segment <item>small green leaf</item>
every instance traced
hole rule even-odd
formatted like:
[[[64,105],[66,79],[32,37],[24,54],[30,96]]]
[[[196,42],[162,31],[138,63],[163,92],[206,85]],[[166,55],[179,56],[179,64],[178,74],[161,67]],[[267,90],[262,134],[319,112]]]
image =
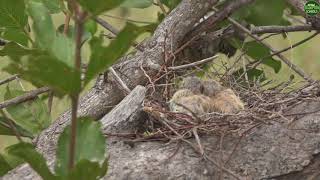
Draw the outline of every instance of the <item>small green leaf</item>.
[[[59,60],[70,67],[74,67],[75,48],[75,43],[72,39],[58,33],[51,44],[49,51],[51,52],[52,56],[56,57]]]
[[[75,39],[75,27],[71,25],[70,24],[68,30],[67,35],[69,40],[72,40],[68,42],[70,43],[70,46],[74,48],[72,39]],[[90,34],[92,33],[86,30],[88,29],[85,29],[82,36],[82,42],[80,43],[83,43],[89,39],[94,35]],[[59,31],[57,32],[60,32],[62,37],[63,32],[64,28],[64,24],[63,24],[59,26],[57,30]],[[70,49],[70,51],[74,51],[74,49]],[[60,42],[63,43],[63,40]],[[62,47],[64,47],[63,44]],[[60,47],[56,48],[59,49],[59,48]],[[69,59],[71,58],[70,56]],[[57,51],[59,51],[58,49]]]
[[[16,135],[12,129],[11,128],[10,124],[9,124],[10,122],[8,122],[9,120],[1,116],[0,117],[0,135],[5,135],[14,136]],[[33,135],[29,132],[19,126],[13,122],[10,123],[12,123],[15,129],[19,134],[20,135],[24,137],[34,138],[33,137]]]
[[[101,168],[100,165],[98,162],[91,162],[85,158],[77,163],[75,167],[71,172],[68,179],[73,180],[96,180],[101,178],[106,174],[107,166],[104,166],[104,164]]]
[[[250,69],[246,71],[246,74],[248,78],[250,84],[257,81],[262,82],[266,80],[265,72],[259,69],[253,68],[255,69]],[[236,71],[232,74],[237,80],[239,82],[245,85],[246,86],[248,85],[245,78],[244,72],[245,72],[243,68],[240,68],[240,69]]]
[[[80,118],[77,122],[77,130],[76,141],[75,164],[77,164],[83,160],[88,160],[92,162],[96,162],[102,164],[106,156],[106,144],[105,139],[101,131],[101,126],[100,122],[95,122],[88,118]],[[63,132],[60,136],[58,141],[57,156],[57,161],[55,169],[56,173],[61,176],[66,176],[68,173],[69,151],[69,148],[71,132],[70,126],[67,126]]]
[[[10,73],[16,74],[21,74],[22,78],[31,82],[35,85],[39,87],[44,86],[49,86],[54,89],[58,93],[60,93],[55,95],[74,94],[80,91],[81,84],[80,77],[80,72],[74,69],[59,61],[55,58],[45,54],[41,55],[29,57],[26,63],[10,63],[4,70]]]
[[[268,56],[271,54],[269,49],[266,47],[255,41],[250,41],[252,42],[245,43],[244,48],[243,48],[247,54],[248,55],[252,58],[256,60],[258,60],[262,58],[262,63],[270,67],[277,73],[280,71],[281,67],[281,62],[272,58],[273,57],[263,58]]]
[[[101,13],[115,8],[122,4],[125,1],[123,0],[77,0],[84,9],[85,9],[94,15],[96,15],[101,14]]]
[[[61,12],[60,3],[59,1],[62,1],[60,0],[42,0],[43,4],[47,7],[48,10],[49,8],[50,13],[54,14],[59,13]]]
[[[98,74],[106,69],[112,65],[115,61],[126,53],[131,46],[133,41],[137,38],[138,35],[145,31],[145,27],[139,27],[133,24],[129,23],[128,23],[124,29],[117,35],[116,39],[112,41],[108,47],[104,47],[103,45],[103,41],[102,37],[99,38],[94,36],[90,42],[91,54],[87,72],[86,76],[86,80],[85,82],[87,83]]]
[[[9,171],[13,169],[14,168],[10,166],[10,165],[0,153],[0,176],[3,176],[4,175]]]
[[[27,80],[35,85],[39,87],[45,86],[49,86],[57,91],[57,95],[72,94],[80,91],[80,72],[53,57],[49,55],[44,51],[41,51],[37,49],[27,49],[12,42],[5,45],[4,49],[0,50],[0,56],[9,56],[12,61],[4,70],[12,74],[21,74],[21,78]]]
[[[89,19],[89,20],[85,22],[84,27],[84,29],[87,31],[85,32],[90,32],[92,36],[97,32],[98,26],[96,22],[91,19]]]
[[[50,13],[46,6],[39,0],[27,0],[27,11],[30,15],[33,20],[33,29],[35,33],[37,43],[39,48],[46,50],[53,56],[70,67],[73,67],[75,45],[74,40],[64,36],[56,33],[52,18]]]
[[[28,44],[28,38],[25,33],[25,32],[22,31],[17,29],[11,29],[6,31],[5,31],[1,37],[4,39],[18,43],[24,46],[27,46]]]
[[[17,124],[23,128],[30,132],[34,135],[38,134],[43,130],[49,126],[51,121],[50,116],[49,116],[46,104],[38,98],[35,99],[35,100],[28,102],[11,106],[7,107],[6,109],[15,122]],[[20,96],[24,94],[24,92],[19,90],[13,90],[8,88],[10,87],[7,87],[4,97],[5,100],[8,100],[18,96]]]
[[[41,48],[48,49],[51,47],[52,42],[54,42],[55,36],[55,30],[51,16],[49,11],[46,7],[42,2],[41,0],[26,0],[26,9],[28,13],[31,17],[33,21],[33,29],[36,37],[36,41]]]
[[[0,177],[4,175],[9,171],[12,170],[23,163],[24,161],[20,159],[19,158],[12,155],[7,154],[6,150],[4,150],[3,154],[0,154]]]
[[[122,5],[121,3],[121,7],[132,8],[145,8],[149,7],[153,4],[153,0],[126,0]]]
[[[249,23],[257,26],[276,25],[284,25],[281,23],[286,23],[283,20],[283,14],[284,10],[286,7],[286,2],[282,0],[267,0],[269,1],[261,0],[257,0],[252,3],[252,4],[245,6],[233,14],[233,18],[240,20],[244,20]]]
[[[27,45],[27,40],[28,38],[26,33],[24,29],[27,24],[27,16],[25,13],[25,6],[24,1],[20,0],[0,0],[0,29],[4,28],[4,33],[0,34],[1,37],[5,39],[10,41],[14,41],[23,45]]]
[[[50,180],[54,180],[59,179],[53,174],[52,174],[46,163],[46,161],[41,154],[36,151],[34,146],[32,144],[28,143],[18,143],[7,148],[8,153],[18,157],[22,159],[28,163],[43,179]]]

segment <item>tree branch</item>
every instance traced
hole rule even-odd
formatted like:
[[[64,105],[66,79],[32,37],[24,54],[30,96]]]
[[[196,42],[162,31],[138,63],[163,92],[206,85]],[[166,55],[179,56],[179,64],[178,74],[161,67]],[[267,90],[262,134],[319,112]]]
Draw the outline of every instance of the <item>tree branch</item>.
[[[306,31],[311,31],[316,29],[310,25],[297,25],[295,26],[262,26],[254,27],[251,29],[251,33],[254,34],[272,33],[280,33],[289,32]]]
[[[34,90],[28,92],[23,95],[0,103],[0,109],[1,109],[5,108],[9,106],[18,104],[31,100],[35,98],[39,95],[46,92],[50,91],[50,88],[46,87],[44,87]]]

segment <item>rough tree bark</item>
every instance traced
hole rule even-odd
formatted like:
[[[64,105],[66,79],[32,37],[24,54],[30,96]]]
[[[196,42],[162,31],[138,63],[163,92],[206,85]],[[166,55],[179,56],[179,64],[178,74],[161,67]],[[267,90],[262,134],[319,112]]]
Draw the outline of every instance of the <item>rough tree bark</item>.
[[[106,179],[215,179],[221,175],[226,179],[283,179],[293,179],[304,173],[312,175],[314,165],[320,160],[316,157],[320,150],[320,115],[317,111],[320,106],[320,100],[310,101],[295,106],[291,111],[296,112],[308,111],[313,113],[302,116],[296,115],[295,124],[289,128],[285,125],[276,123],[258,128],[254,133],[242,138],[238,148],[232,154],[234,145],[238,143],[239,139],[228,136],[224,137],[223,146],[220,150],[220,137],[211,136],[201,138],[201,142],[210,149],[209,157],[212,161],[205,161],[195,153],[191,147],[183,143],[178,150],[176,143],[165,144],[153,142],[137,143],[133,146],[114,138],[108,138],[108,144],[107,148],[110,155],[110,167]],[[140,108],[145,91],[143,87],[136,85],[145,85],[148,79],[142,69],[143,68],[150,77],[156,74],[163,61],[164,47],[176,50],[183,41],[185,37],[193,28],[200,18],[204,16],[218,0],[184,0],[176,9],[171,12],[159,26],[152,37],[144,45],[144,51],[138,52],[133,56],[123,58],[113,67],[132,91],[119,105],[104,117],[107,112],[124,98],[125,94],[119,94],[121,90],[110,73],[97,80],[97,84],[81,99],[79,106],[79,116],[90,116],[98,119],[102,118],[105,125],[105,132],[123,132],[121,127],[126,127],[125,131],[134,131],[127,122],[133,122],[135,128],[144,121],[135,124],[141,115],[133,116],[125,113],[121,115],[120,122],[115,117],[121,107],[132,107],[128,111],[136,115]],[[55,149],[58,136],[69,122],[70,118],[70,111],[67,111],[58,118],[55,123],[40,135],[37,145],[38,151],[43,154],[52,168],[55,158]],[[26,163],[9,173],[1,179],[41,179]],[[214,164],[223,158],[223,162],[230,157],[229,163],[219,167]],[[227,17],[221,16],[212,26]],[[239,0],[244,5],[253,1]],[[300,174],[290,175],[298,170]]]

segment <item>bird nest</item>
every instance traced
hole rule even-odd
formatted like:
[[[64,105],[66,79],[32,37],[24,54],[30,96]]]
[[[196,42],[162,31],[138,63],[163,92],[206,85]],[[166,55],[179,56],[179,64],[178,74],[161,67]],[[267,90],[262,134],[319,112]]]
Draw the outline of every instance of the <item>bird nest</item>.
[[[174,139],[186,139],[192,137],[199,138],[200,135],[225,135],[242,136],[253,131],[258,127],[269,125],[276,123],[285,123],[290,125],[294,120],[294,117],[301,115],[302,116],[313,112],[308,112],[288,113],[290,109],[304,102],[317,99],[320,95],[318,82],[309,83],[307,82],[300,82],[305,84],[299,87],[293,87],[294,83],[290,79],[290,81],[271,86],[266,88],[267,83],[262,86],[244,86],[243,83],[232,82],[232,89],[241,99],[245,105],[245,109],[235,114],[221,113],[214,112],[199,116],[191,116],[187,114],[176,112],[171,112],[166,103],[159,103],[152,98],[154,91],[150,94],[149,98],[145,100],[144,107],[144,111],[148,114],[147,129],[137,138],[144,141],[153,140],[162,140],[166,141]],[[167,94],[168,89],[164,88],[162,92],[163,94]]]

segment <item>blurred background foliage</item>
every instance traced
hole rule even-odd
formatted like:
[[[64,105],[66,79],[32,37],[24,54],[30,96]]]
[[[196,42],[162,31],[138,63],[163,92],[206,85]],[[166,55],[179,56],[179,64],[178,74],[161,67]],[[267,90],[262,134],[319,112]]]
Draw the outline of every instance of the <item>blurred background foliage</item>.
[[[306,72],[312,75],[313,79],[320,79],[320,52],[317,45],[320,41],[320,37],[319,35],[306,43],[284,53],[283,54],[291,60],[295,64],[302,68]],[[143,25],[157,21],[160,8],[156,6],[152,6],[144,9],[134,9],[118,8],[108,12],[101,16],[100,17],[119,29],[123,27],[127,21],[133,22],[139,25]],[[281,34],[270,38],[266,41],[272,45],[275,49],[279,50],[288,47],[301,40],[304,39],[312,34],[312,32],[296,32],[292,33],[288,33],[285,39]],[[267,66],[263,67],[266,73],[268,78],[276,79],[278,81],[287,81],[291,75],[295,75],[295,82],[299,83],[302,79],[291,71],[289,67],[283,65],[279,73],[275,74],[272,69]],[[61,99],[54,99],[52,113],[52,119],[54,120],[70,106],[70,101],[65,97]],[[16,141],[15,137],[0,136],[0,153],[7,146],[15,143]],[[19,81],[14,81],[9,84],[12,87],[21,88],[22,85],[25,90],[31,90],[35,88],[30,83],[20,80],[20,84]],[[60,26],[64,21],[64,17],[61,13],[53,16],[56,27]],[[225,55],[221,54],[219,58],[220,61],[215,61],[217,66],[221,63],[227,63],[231,61]],[[8,64],[8,59],[0,57],[0,70]],[[0,87],[0,101],[4,101],[4,93],[7,86],[4,85]],[[0,71],[0,80],[10,76],[10,75],[1,70]],[[137,38],[139,42],[151,35],[146,33]],[[89,56],[89,50],[84,51],[83,57],[88,60]],[[110,33],[99,27],[99,28],[99,32]],[[91,87],[94,82],[91,82],[89,86],[86,86],[87,90]],[[88,50],[88,47],[84,48]]]

